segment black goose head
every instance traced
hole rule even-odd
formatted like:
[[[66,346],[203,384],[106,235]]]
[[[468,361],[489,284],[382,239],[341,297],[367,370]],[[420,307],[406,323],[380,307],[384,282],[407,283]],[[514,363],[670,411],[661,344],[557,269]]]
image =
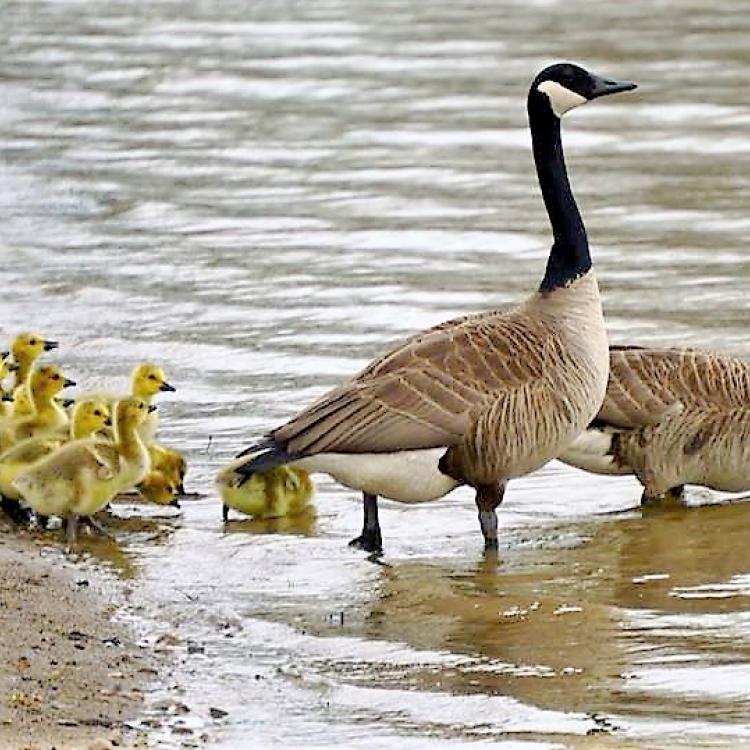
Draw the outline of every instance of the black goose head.
[[[529,106],[548,108],[557,118],[562,117],[567,111],[599,97],[635,89],[637,84],[627,81],[617,81],[605,78],[592,73],[577,65],[570,63],[557,63],[546,68],[539,73],[532,83],[529,94]]]

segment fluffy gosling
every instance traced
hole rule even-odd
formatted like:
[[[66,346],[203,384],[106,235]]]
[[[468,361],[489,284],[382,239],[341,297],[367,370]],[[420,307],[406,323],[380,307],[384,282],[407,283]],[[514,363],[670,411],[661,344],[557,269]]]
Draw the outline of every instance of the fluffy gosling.
[[[314,493],[314,485],[309,475],[304,469],[283,465],[274,468],[266,472],[258,473],[246,480],[234,470],[236,466],[242,465],[247,459],[241,459],[229,465],[217,475],[216,484],[223,501],[222,518],[227,522],[230,507],[258,519],[277,518],[299,514],[306,510]]]

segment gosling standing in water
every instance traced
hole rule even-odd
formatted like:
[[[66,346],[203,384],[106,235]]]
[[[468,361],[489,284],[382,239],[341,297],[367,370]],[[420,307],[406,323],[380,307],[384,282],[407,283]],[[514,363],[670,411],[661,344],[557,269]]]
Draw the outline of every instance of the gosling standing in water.
[[[231,508],[257,519],[279,518],[296,515],[306,511],[314,494],[314,485],[307,471],[293,466],[280,465],[262,473],[253,474],[247,482],[237,483],[236,467],[243,464],[244,460],[240,459],[221,471],[217,477],[216,483],[223,501],[223,519],[226,523]]]

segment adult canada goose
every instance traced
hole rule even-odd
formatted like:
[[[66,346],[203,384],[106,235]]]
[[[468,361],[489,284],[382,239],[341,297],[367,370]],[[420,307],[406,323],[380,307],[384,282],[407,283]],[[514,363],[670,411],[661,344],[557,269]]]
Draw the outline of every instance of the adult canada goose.
[[[235,467],[237,484],[278,464],[291,464],[312,472],[325,472],[344,485],[364,492],[364,532],[351,543],[369,551],[381,550],[381,535],[377,512],[377,495],[408,503],[437,499],[462,483],[475,487],[480,523],[487,549],[498,546],[496,512],[508,480],[532,472],[560,453],[593,419],[605,393],[608,370],[607,342],[597,282],[591,264],[585,229],[568,181],[560,136],[560,119],[568,110],[599,97],[636,88],[634,83],[606,80],[573,64],[563,63],[545,68],[531,83],[527,104],[537,175],[554,236],[544,277],[538,290],[513,310],[486,312],[453,320],[413,336],[241,453],[248,461]]]
[[[750,364],[732,357],[715,353],[690,350],[611,346],[610,351],[610,377],[604,402],[593,423],[559,458],[567,463],[598,474],[634,474],[644,487],[642,498],[643,504],[666,494],[681,495],[684,484],[695,484],[718,490],[736,492],[750,489]]]

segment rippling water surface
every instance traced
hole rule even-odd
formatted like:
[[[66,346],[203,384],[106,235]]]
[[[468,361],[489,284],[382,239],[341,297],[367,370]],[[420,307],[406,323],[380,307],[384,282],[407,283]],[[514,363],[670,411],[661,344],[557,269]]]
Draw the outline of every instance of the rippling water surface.
[[[0,319],[4,336],[32,327],[61,340],[60,359],[82,385],[120,377],[142,358],[162,361],[179,393],[161,399],[163,441],[185,449],[190,459],[189,488],[203,494],[177,517],[117,524],[121,545],[109,553],[158,633],[166,629],[205,648],[181,666],[193,715],[183,728],[226,748],[283,745],[422,748],[477,743],[510,747],[750,746],[750,506],[694,491],[690,506],[630,511],[640,495],[635,481],[597,479],[554,463],[512,485],[501,510],[501,554],[496,562],[483,560],[471,494],[463,490],[421,508],[382,503],[387,566],[373,565],[345,545],[362,523],[356,495],[321,480],[315,516],[264,524],[245,521],[222,526],[211,476],[238,448],[356,370],[394,339],[457,314],[513,303],[539,283],[550,241],[532,165],[525,116],[526,86],[540,66],[565,58],[641,84],[636,94],[596,103],[567,117],[564,136],[572,179],[592,240],[612,341],[710,346],[749,356],[750,110],[747,94],[750,17],[745,3],[456,0],[206,2],[193,0],[83,2],[6,0],[0,8]],[[209,705],[230,712],[221,722],[207,719]],[[164,730],[165,745],[189,738]]]

